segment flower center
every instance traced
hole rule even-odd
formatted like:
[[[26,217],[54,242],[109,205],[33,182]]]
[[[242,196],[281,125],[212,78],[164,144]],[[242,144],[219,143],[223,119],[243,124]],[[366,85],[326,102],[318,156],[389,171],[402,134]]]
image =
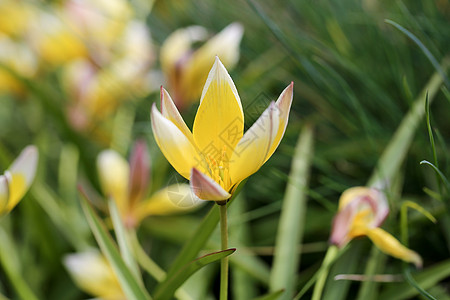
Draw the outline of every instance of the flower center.
[[[224,147],[221,152],[217,155],[213,155],[206,153],[203,154],[206,164],[206,169],[209,175],[215,182],[219,183],[222,188],[228,192],[231,187],[231,179],[229,173],[229,159],[227,155],[226,148]]]

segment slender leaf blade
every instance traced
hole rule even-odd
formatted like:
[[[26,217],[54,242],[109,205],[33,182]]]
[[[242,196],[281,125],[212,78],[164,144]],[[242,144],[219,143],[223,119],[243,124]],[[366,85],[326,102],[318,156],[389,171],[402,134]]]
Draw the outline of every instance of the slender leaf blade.
[[[176,290],[193,274],[204,266],[211,263],[218,261],[223,258],[229,256],[237,250],[233,248],[221,251],[208,254],[197,259],[188,264],[178,271],[174,276],[170,277],[166,277],[166,279],[158,285],[155,291],[155,300],[167,300],[172,298]]]
[[[84,194],[81,202],[83,210],[85,214],[91,229],[102,251],[108,260],[117,276],[118,276],[119,282],[124,292],[128,299],[147,300],[151,299],[150,295],[140,285],[135,278],[122,259],[116,246],[108,232],[106,231],[103,223],[88,202]]]

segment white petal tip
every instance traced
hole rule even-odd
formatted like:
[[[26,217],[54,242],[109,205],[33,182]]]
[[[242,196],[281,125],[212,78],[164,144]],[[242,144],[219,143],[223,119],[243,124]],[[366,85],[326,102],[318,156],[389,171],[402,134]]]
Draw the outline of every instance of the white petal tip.
[[[190,182],[191,188],[194,194],[199,198],[203,200],[219,201],[223,201],[228,199],[232,196],[226,191],[216,182],[206,175],[199,171],[195,168],[192,168],[191,173]]]

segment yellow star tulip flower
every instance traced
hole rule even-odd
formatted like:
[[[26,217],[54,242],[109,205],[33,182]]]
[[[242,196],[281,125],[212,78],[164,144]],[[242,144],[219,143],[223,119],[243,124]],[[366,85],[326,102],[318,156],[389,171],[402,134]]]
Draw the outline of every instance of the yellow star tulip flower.
[[[124,293],[120,285],[119,281],[112,268],[105,258],[97,250],[91,250],[83,252],[68,255],[64,257],[64,265],[79,288],[88,293],[103,300],[125,300],[126,298]]]
[[[215,62],[209,74],[201,96],[200,103],[195,119],[192,132],[187,127],[176,107],[166,90],[161,87],[161,112],[153,105],[151,112],[152,126],[155,139],[161,150],[170,163],[181,175],[190,180],[191,188],[200,199],[218,201],[220,205],[228,200],[240,182],[257,171],[271,156],[278,146],[284,134],[286,128],[293,95],[293,82],[288,86],[281,94],[276,102],[272,102],[250,129],[244,135],[244,117],[241,102],[235,85],[221,61],[217,56]]]
[[[168,215],[191,210],[204,203],[192,194],[189,185],[185,184],[174,184],[162,189],[149,197],[145,198],[150,180],[150,161],[147,153],[147,149],[143,141],[137,142],[131,155],[130,164],[121,156],[113,150],[105,150],[100,153],[97,160],[97,166],[99,174],[101,186],[105,194],[113,198],[123,219],[125,225],[129,227],[136,227],[145,217],[153,215]]]
[[[162,70],[166,77],[171,91],[173,89],[175,104],[181,110],[197,99],[200,95],[205,81],[207,73],[214,59],[215,55],[221,57],[223,64],[228,68],[232,68],[237,62],[239,58],[239,45],[243,35],[243,27],[238,23],[232,23],[225,28],[219,33],[205,42],[202,46],[197,49],[193,50],[193,44],[197,42],[201,42],[206,40],[208,36],[206,29],[200,26],[191,26],[186,28],[178,29],[168,37],[161,47],[161,64]]]
[[[19,156],[5,172],[4,175],[0,175],[0,216],[9,212],[18,204],[28,190],[35,176],[38,159],[38,149],[34,146],[28,146],[23,150]]]
[[[374,188],[362,187],[354,187],[344,191],[339,201],[339,210],[333,221],[333,227],[330,242],[340,247],[344,246],[353,238],[365,235],[370,238],[375,245],[382,251],[387,254],[405,261],[413,263],[418,267],[422,267],[422,259],[417,253],[405,247],[395,238],[390,234],[379,227],[389,213],[389,209],[386,197],[381,191]]]

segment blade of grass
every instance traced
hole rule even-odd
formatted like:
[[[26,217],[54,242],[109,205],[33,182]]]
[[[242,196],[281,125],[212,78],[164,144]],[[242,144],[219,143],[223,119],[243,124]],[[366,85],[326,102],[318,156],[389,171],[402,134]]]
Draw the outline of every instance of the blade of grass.
[[[441,77],[447,88],[450,88],[450,82],[443,68],[441,67],[436,59],[421,41],[413,34],[405,28],[397,23],[391,20],[387,19],[385,19],[385,23],[389,24],[393,26],[413,41],[422,51],[431,63],[435,69]]]
[[[284,293],[280,299],[292,299],[296,280],[296,275],[300,259],[297,250],[302,241],[306,210],[306,193],[313,148],[313,130],[311,126],[307,124],[302,131],[299,137],[292,162],[292,168],[290,173],[282,208],[281,213],[275,246],[275,252],[269,285],[272,292],[282,289],[284,289]]]
[[[0,263],[4,272],[8,276],[13,287],[20,299],[27,300],[38,300],[37,296],[34,293],[25,281],[23,277],[20,273],[19,257],[14,256],[18,253],[9,235],[0,227]]]
[[[119,280],[119,282],[124,292],[128,299],[143,300],[147,300],[151,299],[150,295],[143,288],[136,279],[121,257],[119,252],[116,247],[116,246],[108,232],[107,232],[103,223],[98,216],[89,203],[81,188],[82,197],[81,204],[91,229],[103,253],[108,260]]]
[[[415,274],[415,281],[420,285],[422,289],[427,289],[435,285],[442,280],[450,276],[450,260],[446,260],[442,262],[426,269]],[[404,299],[409,299],[419,294],[419,291],[407,282],[402,282],[400,283],[392,283],[388,286],[383,291],[379,296],[379,299],[395,299],[399,300]]]
[[[143,282],[140,276],[139,268],[137,264],[130,246],[130,241],[127,234],[115,201],[113,199],[109,199],[108,202],[109,211],[111,216],[112,221],[115,235],[118,242],[119,247],[122,258],[127,266],[133,274],[138,282],[143,286]]]
[[[204,266],[211,263],[215,262],[234,253],[236,249],[232,248],[221,251],[208,254],[197,259],[193,261],[179,270],[174,276],[168,277],[157,286],[155,292],[155,300],[166,300],[171,299],[177,289],[193,274]]]
[[[246,210],[246,200],[242,192],[237,197],[235,204],[230,209],[230,220],[229,224],[230,238],[230,244],[234,246],[236,240],[239,244],[239,252],[230,257],[230,263],[233,264],[232,259],[238,256],[242,256],[243,254],[241,250],[243,247],[248,246],[253,242],[250,233],[249,222],[240,222],[241,217]],[[256,280],[247,272],[241,268],[237,267],[230,268],[231,274],[232,287],[231,291],[233,299],[253,299],[257,294]],[[253,256],[246,256],[244,254],[246,262],[248,258],[253,258]],[[238,223],[234,221],[238,219]]]
[[[273,292],[270,293],[254,299],[255,300],[274,300],[281,299],[280,297],[284,292],[283,288],[282,290],[280,290]]]

